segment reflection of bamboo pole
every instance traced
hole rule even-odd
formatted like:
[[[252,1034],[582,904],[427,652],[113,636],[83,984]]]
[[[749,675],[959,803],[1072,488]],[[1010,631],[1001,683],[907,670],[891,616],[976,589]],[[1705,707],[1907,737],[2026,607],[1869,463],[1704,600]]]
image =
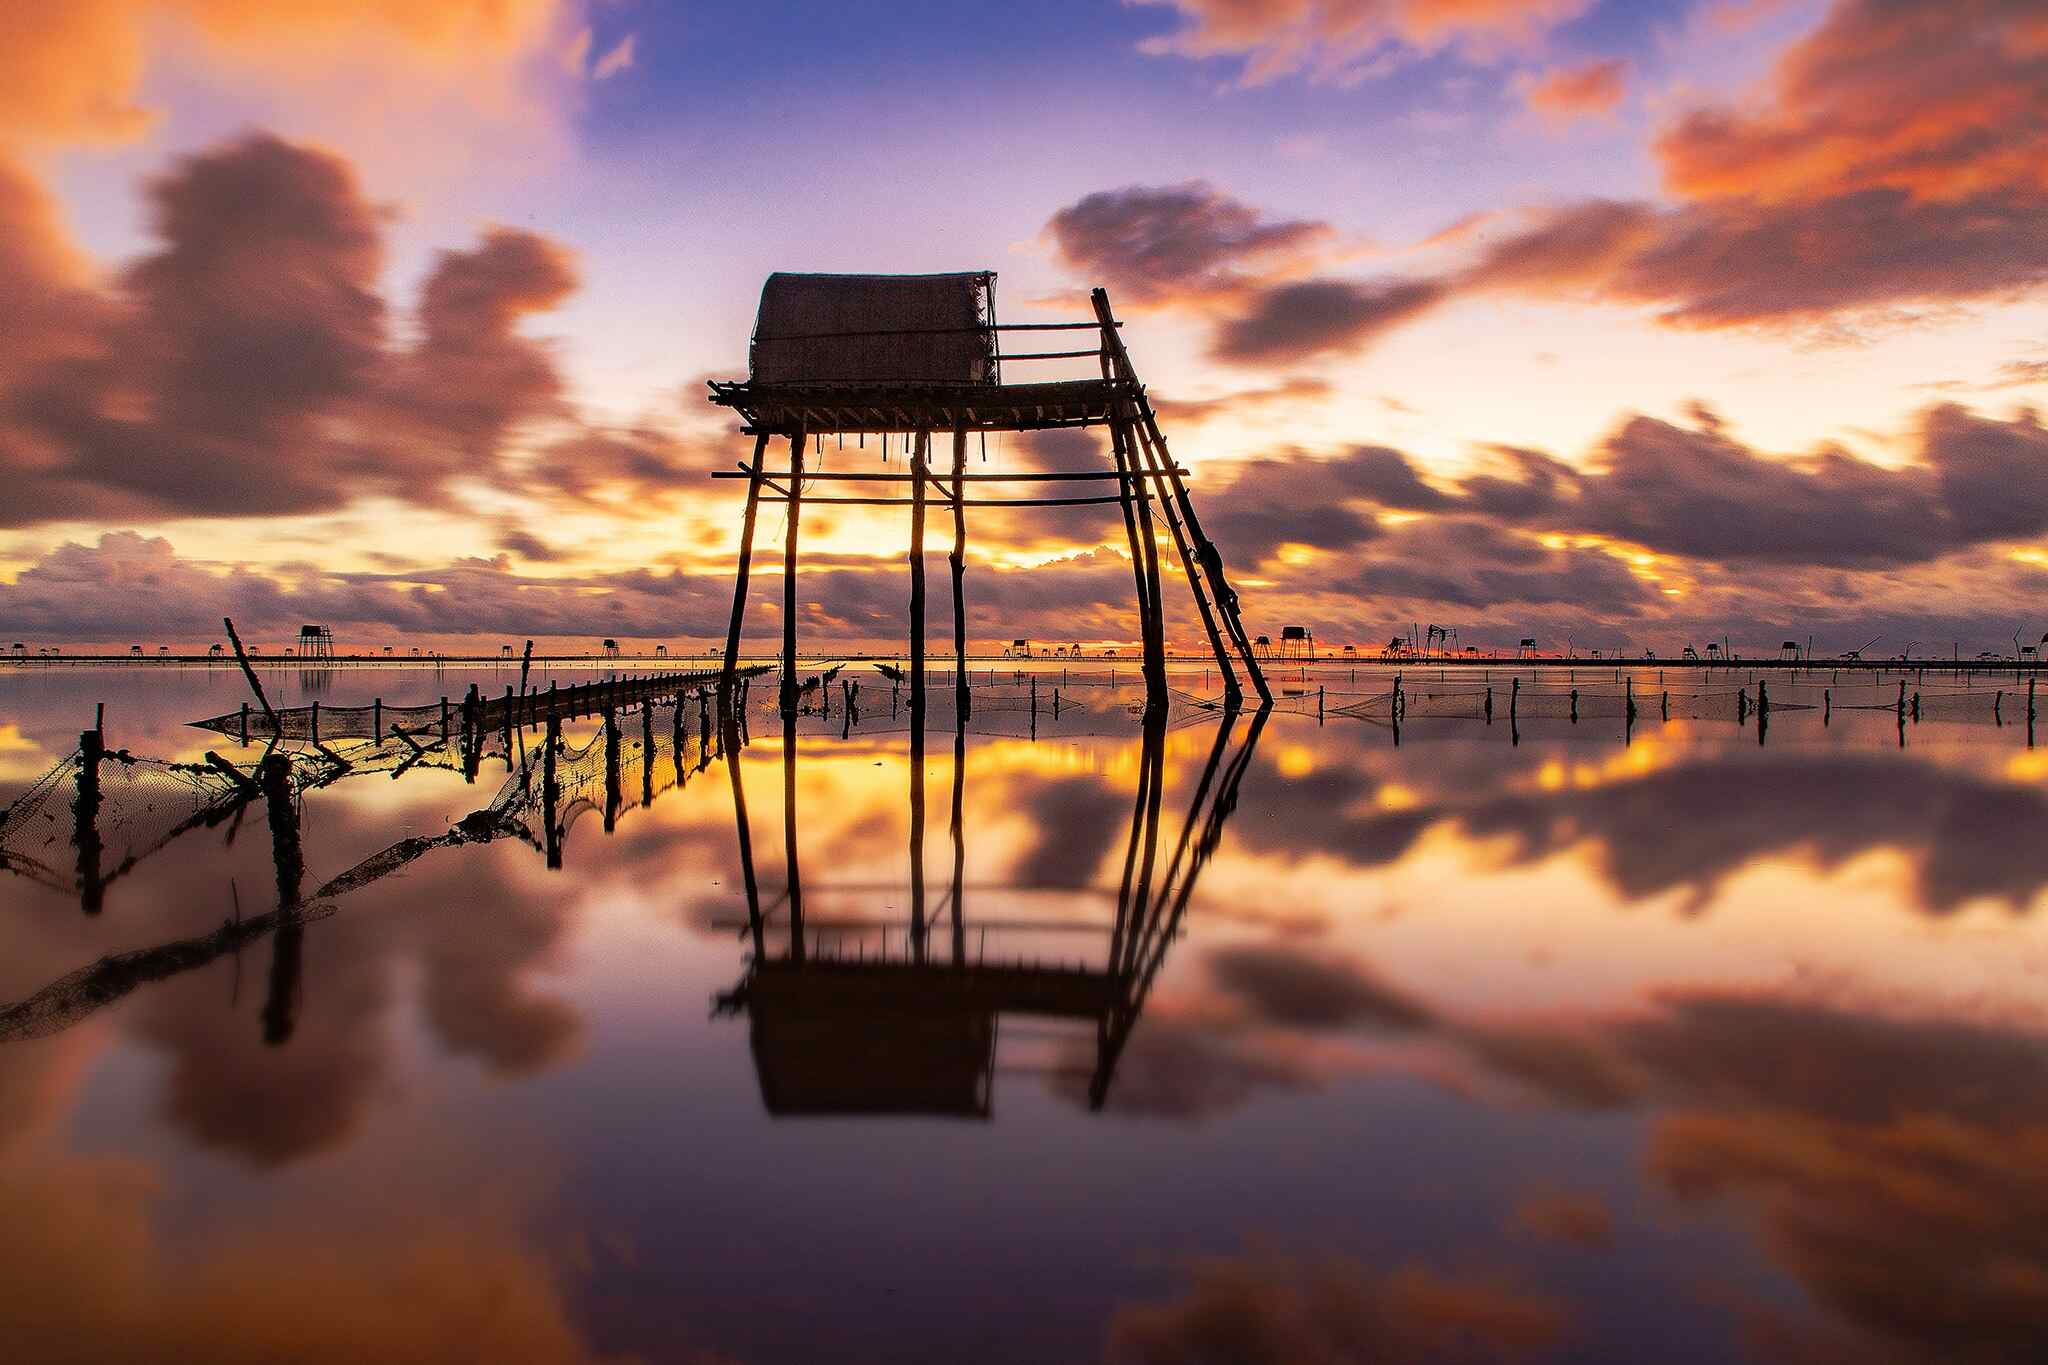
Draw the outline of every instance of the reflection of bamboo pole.
[[[604,830],[608,835],[614,830],[618,812],[622,803],[619,746],[619,728],[615,711],[608,706],[603,713],[603,738],[605,746],[604,764],[605,784]]]
[[[283,755],[266,756],[259,767],[259,781],[265,795],[272,838],[279,904],[279,928],[273,943],[273,957],[268,992],[262,1016],[264,1041],[274,1046],[288,1042],[295,1028],[301,991],[303,928],[299,915],[304,869],[298,817],[290,782],[291,764]]]
[[[966,719],[964,713],[956,719],[954,743],[950,822],[953,856],[950,902],[953,964],[957,967],[965,965],[963,911],[964,859],[963,798]]]
[[[760,963],[765,955],[764,928],[752,849],[750,825],[740,767],[737,727],[729,711],[721,719],[721,742],[732,788],[737,832],[737,842],[755,963]]]
[[[1233,717],[1227,713],[1192,801],[1183,834],[1144,930],[1145,953],[1132,952],[1129,984],[1121,1001],[1098,1025],[1098,1062],[1088,1088],[1091,1110],[1104,1106],[1119,1058],[1142,1013],[1151,986],[1177,936],[1198,877],[1219,844],[1225,823],[1236,808],[1239,789],[1272,709],[1264,705],[1255,712],[1242,747],[1225,767],[1205,815],[1201,805],[1225,748]],[[1184,877],[1178,877],[1182,848],[1192,848]],[[1189,844],[1187,833],[1200,819],[1201,833]],[[1157,738],[1163,755],[1163,723]]]
[[[652,702],[642,701],[642,736],[643,744],[642,767],[642,806],[651,805],[653,798],[653,766],[655,755],[655,744],[652,719]]]
[[[786,864],[786,899],[789,909],[790,931],[790,958],[800,962],[806,956],[802,893],[797,840],[796,783],[797,735],[794,715],[785,716],[783,730],[783,804]]]

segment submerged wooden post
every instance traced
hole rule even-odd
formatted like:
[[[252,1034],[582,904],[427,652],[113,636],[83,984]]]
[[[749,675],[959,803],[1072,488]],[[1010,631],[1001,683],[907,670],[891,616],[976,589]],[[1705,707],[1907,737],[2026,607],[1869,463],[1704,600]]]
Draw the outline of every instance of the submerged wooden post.
[[[605,749],[604,760],[605,787],[604,830],[608,834],[614,830],[619,809],[622,803],[620,780],[619,731],[616,712],[608,706],[603,713],[602,730]]]
[[[643,700],[642,707],[642,738],[643,744],[642,767],[643,772],[642,789],[642,805],[651,804],[653,797],[652,783],[655,748],[651,704]]]
[[[231,619],[224,617],[223,623],[242,671],[271,725],[273,742],[282,737],[277,716],[269,701],[242,645]]]
[[[738,556],[734,598],[718,687],[722,696],[731,693],[736,674],[737,659],[748,592],[752,549],[759,503],[765,454],[769,438],[765,431],[758,436],[749,474],[748,489]]]
[[[953,631],[956,654],[956,706],[959,722],[964,723],[971,715],[971,695],[966,668],[967,642],[964,595],[964,553],[965,535],[963,489],[967,428],[962,424],[956,426],[954,433],[952,494],[953,506],[954,543],[950,558],[953,610]]]
[[[797,704],[796,661],[797,587],[796,571],[804,465],[805,432],[799,427],[790,438],[791,463],[784,559],[783,628],[783,675],[780,700],[782,714],[787,718],[795,716]]]
[[[102,799],[99,777],[100,764],[105,749],[102,730],[96,727],[81,733],[79,742],[80,764],[76,777],[77,793],[74,802],[74,833],[82,910],[89,915],[101,913],[104,901],[104,885],[101,867],[103,847],[97,825]]]
[[[273,958],[267,998],[262,1015],[264,1043],[275,1046],[288,1042],[294,1030],[301,992],[303,931],[299,918],[304,867],[298,816],[290,784],[290,761],[280,754],[266,756],[258,768],[259,782],[265,794],[273,846],[279,901],[279,927],[273,942]]]
[[[914,734],[921,729],[925,703],[926,675],[924,541],[928,444],[928,432],[920,431],[915,434],[912,461],[912,516],[909,558],[911,576],[910,593],[910,628],[911,709]]]
[[[561,744],[561,716],[551,708],[546,717],[543,759],[543,799],[545,828],[544,833],[546,864],[550,869],[558,869],[562,866],[558,812],[560,793],[557,775],[557,752]]]

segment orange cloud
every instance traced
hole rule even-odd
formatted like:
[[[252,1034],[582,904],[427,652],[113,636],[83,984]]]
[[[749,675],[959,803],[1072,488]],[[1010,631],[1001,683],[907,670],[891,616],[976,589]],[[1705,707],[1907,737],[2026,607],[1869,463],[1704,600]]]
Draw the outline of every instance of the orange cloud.
[[[165,28],[195,32],[209,51],[274,68],[281,59],[302,58],[330,65],[338,48],[380,50],[434,64],[463,66],[516,61],[533,51],[556,29],[565,0],[442,0],[428,5],[406,0],[65,0],[61,3],[16,5],[0,9],[0,137],[55,143],[118,142],[134,139],[149,127],[154,114],[138,102],[152,37]]]
[[[1617,109],[1625,96],[1627,62],[1621,58],[1592,62],[1579,67],[1554,69],[1529,83],[1523,89],[1524,100],[1530,109],[1557,123],[1567,122],[1583,116],[1607,115]]]
[[[291,1228],[246,1235],[226,1246],[166,1248],[151,1227],[156,1178],[140,1163],[110,1158],[65,1158],[32,1166],[16,1164],[0,1182],[0,1208],[13,1232],[1,1252],[0,1336],[20,1358],[100,1360],[185,1359],[219,1362],[489,1359],[569,1363],[600,1358],[580,1338],[551,1270],[488,1215],[472,1226],[426,1224],[380,1235],[338,1234],[329,1219],[317,1239]]]
[[[1144,3],[1171,4],[1186,20],[1179,30],[1141,42],[1141,51],[1156,55],[1242,58],[1241,84],[1256,85],[1305,71],[1312,79],[1350,82],[1378,73],[1390,59],[1456,44],[1481,61],[1504,45],[1528,42],[1588,9],[1593,0],[1140,0]]]
[[[1123,1365],[1148,1365],[1224,1359],[1252,1364],[1343,1360],[1510,1360],[1545,1353],[1568,1336],[1573,1315],[1563,1302],[1489,1281],[1457,1279],[1415,1265],[1383,1274],[1347,1257],[1306,1260],[1267,1255],[1197,1260],[1188,1267],[1189,1291],[1169,1303],[1129,1305],[1118,1310],[1109,1327],[1105,1358]]]
[[[1675,122],[1656,143],[1668,188],[1690,200],[1726,197],[1806,201],[1878,189],[1903,191],[1916,200],[1959,200],[1993,191],[2037,195],[2048,190],[2048,25],[2036,0],[1959,0],[1932,7],[1842,0],[1818,29],[1786,50],[1769,78],[1764,101],[1697,110]]]
[[[636,61],[637,34],[629,34],[597,60],[591,72],[593,80],[602,81],[634,66]]]

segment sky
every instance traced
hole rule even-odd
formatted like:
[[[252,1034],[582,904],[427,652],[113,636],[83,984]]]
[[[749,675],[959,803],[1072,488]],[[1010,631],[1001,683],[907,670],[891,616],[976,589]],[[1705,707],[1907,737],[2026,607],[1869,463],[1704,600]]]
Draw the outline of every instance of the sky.
[[[1305,623],[1325,645],[1376,645],[1420,622],[1455,628],[1461,644],[1676,650],[1726,638],[1739,650],[2010,651],[2048,630],[2048,184],[2048,16],[2034,0],[1055,0],[1016,6],[897,3],[722,5],[624,0],[79,0],[0,13],[0,299],[0,645],[204,648],[224,614],[278,646],[305,620],[332,624],[343,650],[664,643],[681,652],[723,639],[742,485],[708,479],[750,452],[703,380],[742,375],[756,301],[768,272],[996,270],[1003,321],[1069,320],[1104,286],[1256,634]],[[1128,649],[1138,633],[1120,519],[1084,509],[976,512],[968,529],[970,647],[1031,639]],[[897,509],[816,509],[804,521],[799,625],[815,647],[889,648],[906,633],[908,521]],[[1089,435],[993,439],[991,471],[1086,467],[1107,457]],[[748,614],[750,645],[780,637],[780,584],[759,583]],[[1198,649],[1199,624],[1173,585],[1168,639]],[[932,626],[951,647],[942,575],[933,579]],[[770,514],[757,551],[777,555],[784,527]],[[849,444],[827,466],[877,462]]]

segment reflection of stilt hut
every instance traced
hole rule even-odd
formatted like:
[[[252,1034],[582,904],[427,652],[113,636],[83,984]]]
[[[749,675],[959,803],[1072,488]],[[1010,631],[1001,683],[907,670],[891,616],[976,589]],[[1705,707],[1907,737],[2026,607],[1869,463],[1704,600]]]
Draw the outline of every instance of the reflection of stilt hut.
[[[749,481],[721,688],[729,693],[736,674],[758,508],[763,501],[787,506],[783,572],[783,711],[795,709],[798,538],[805,504],[910,507],[909,624],[913,715],[923,715],[925,681],[924,538],[927,504],[952,513],[953,632],[961,654],[966,640],[963,588],[966,508],[1104,504],[1121,508],[1143,633],[1148,705],[1165,705],[1163,593],[1153,521],[1163,519],[1178,552],[1233,707],[1242,701],[1235,659],[1263,699],[1270,699],[1216,548],[1207,538],[1120,336],[1105,290],[1093,290],[1091,320],[1007,325],[995,321],[992,272],[908,276],[774,274],[762,289],[747,381],[711,384],[711,401],[737,410],[756,441],[753,461],[737,476]],[[1016,474],[965,471],[970,433],[1106,426],[1112,439],[1110,464],[1100,471]],[[820,470],[807,464],[807,448],[821,452],[828,436],[842,450],[849,434],[884,457],[895,447],[908,456],[908,470]],[[1003,364],[1085,358],[1099,362],[1100,378],[1006,384]],[[1019,332],[1092,332],[1087,349],[1043,349],[1003,355],[1002,337]],[[1049,486],[1047,496],[969,497],[968,485],[988,482]],[[933,433],[951,434],[950,471],[933,467]],[[767,445],[778,437],[788,441],[788,468],[767,468]],[[960,708],[968,707],[965,670],[955,670]],[[847,496],[812,493],[848,484]]]
[[[923,856],[924,768],[911,765],[912,854],[909,923],[885,915],[805,913],[805,893],[843,889],[801,879],[794,813],[785,818],[787,888],[765,907],[755,874],[735,720],[725,722],[748,917],[735,925],[751,935],[753,955],[742,982],[716,1000],[720,1013],[747,1013],[762,1099],[771,1116],[920,1114],[988,1118],[1003,1015],[1023,1015],[1052,1030],[1072,1025],[1071,1041],[1094,1054],[1083,1066],[1091,1108],[1104,1105],[1123,1049],[1136,1027],[1152,982],[1177,938],[1197,877],[1219,841],[1269,711],[1260,710],[1236,750],[1230,745],[1237,716],[1224,713],[1178,837],[1162,828],[1166,716],[1148,713],[1128,852],[1114,920],[968,919],[964,913],[963,730],[955,729],[952,886],[941,896],[947,923],[927,922]],[[1105,936],[1106,947],[1084,960],[1004,944],[1049,933]],[[784,722],[784,791],[797,791],[794,722]],[[1003,899],[1073,888],[1002,887]],[[787,918],[771,935],[769,920]]]

